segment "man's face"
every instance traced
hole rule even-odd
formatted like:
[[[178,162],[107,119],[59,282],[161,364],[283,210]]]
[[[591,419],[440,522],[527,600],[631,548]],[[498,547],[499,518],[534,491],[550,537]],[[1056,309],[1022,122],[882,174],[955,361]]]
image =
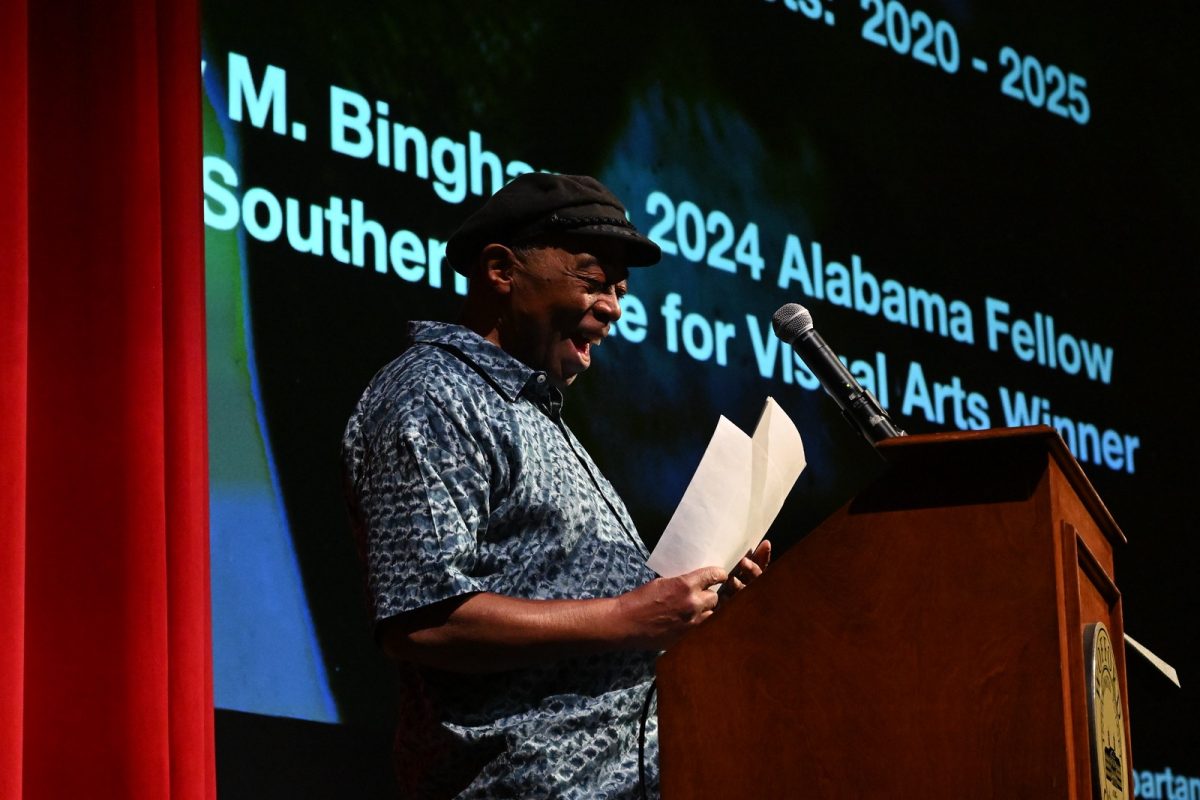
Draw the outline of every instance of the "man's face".
[[[545,370],[558,386],[565,387],[590,366],[593,350],[609,332],[609,326],[621,316],[620,299],[627,291],[627,270],[623,248],[619,243],[593,237],[562,236],[545,245],[522,251],[512,272],[512,288],[508,313],[501,329],[502,343],[505,349],[532,367]]]

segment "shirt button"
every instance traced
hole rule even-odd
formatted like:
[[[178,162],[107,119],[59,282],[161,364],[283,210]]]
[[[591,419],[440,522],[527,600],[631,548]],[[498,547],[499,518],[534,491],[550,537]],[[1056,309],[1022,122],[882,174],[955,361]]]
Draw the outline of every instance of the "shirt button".
[[[538,384],[544,384],[546,380],[546,376],[543,374],[539,374],[536,379]]]

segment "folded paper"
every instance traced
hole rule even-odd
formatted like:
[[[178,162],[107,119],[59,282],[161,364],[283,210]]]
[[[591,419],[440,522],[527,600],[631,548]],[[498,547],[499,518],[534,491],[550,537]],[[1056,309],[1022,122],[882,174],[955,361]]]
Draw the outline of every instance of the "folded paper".
[[[729,570],[764,537],[806,463],[801,437],[790,419],[772,398],[767,398],[752,437],[722,416],[687,490],[648,561],[649,566],[662,576],[676,576],[704,566],[718,566]]]

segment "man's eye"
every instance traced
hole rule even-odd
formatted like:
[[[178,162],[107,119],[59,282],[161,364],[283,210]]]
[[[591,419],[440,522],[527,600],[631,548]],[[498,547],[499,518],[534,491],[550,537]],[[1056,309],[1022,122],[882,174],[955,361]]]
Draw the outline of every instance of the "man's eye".
[[[623,298],[628,292],[627,288],[623,285],[612,284],[602,281],[597,280],[581,279],[588,293],[593,294],[607,294],[611,290],[618,299]]]

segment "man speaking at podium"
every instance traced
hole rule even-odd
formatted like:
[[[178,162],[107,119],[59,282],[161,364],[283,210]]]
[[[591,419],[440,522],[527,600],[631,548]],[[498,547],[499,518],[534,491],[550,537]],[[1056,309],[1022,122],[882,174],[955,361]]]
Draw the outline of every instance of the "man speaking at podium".
[[[546,797],[629,798],[657,796],[657,726],[651,696],[655,657],[714,611],[719,596],[709,588],[721,582],[735,590],[758,575],[770,556],[766,541],[729,576],[718,566],[660,579],[646,566],[647,550],[621,500],[562,419],[564,392],[589,363],[620,313],[630,267],[654,265],[660,249],[629,223],[621,202],[593,177],[529,174],[514,179],[464,222],[447,243],[447,261],[470,281],[459,323],[415,322],[409,328],[404,352],[374,377],[348,423],[343,446],[348,501],[366,568],[378,642],[402,670],[402,695],[396,744],[399,785],[405,797],[522,798]]]

